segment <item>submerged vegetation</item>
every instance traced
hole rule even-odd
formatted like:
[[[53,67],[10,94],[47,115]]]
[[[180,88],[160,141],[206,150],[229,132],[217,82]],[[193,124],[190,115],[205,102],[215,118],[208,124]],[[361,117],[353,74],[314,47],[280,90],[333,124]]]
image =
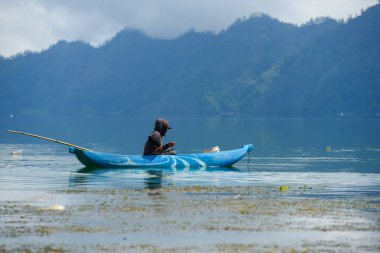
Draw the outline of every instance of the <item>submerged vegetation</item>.
[[[188,187],[171,187],[153,190],[145,189],[89,189],[85,191],[72,189],[57,192],[57,199],[66,199],[65,209],[57,211],[48,210],[43,207],[43,199],[38,200],[39,204],[3,201],[0,206],[0,212],[2,225],[0,229],[0,252],[14,251],[33,252],[95,251],[100,252],[106,251],[179,252],[209,251],[214,252],[245,252],[260,251],[291,252],[364,250],[376,252],[380,247],[378,237],[380,230],[379,223],[380,197],[361,196],[350,198],[314,198],[309,196],[317,194],[319,190],[304,186],[288,188],[286,192],[278,191],[278,187],[220,187],[190,186]],[[356,240],[349,240],[351,233],[356,233]],[[291,240],[282,239],[290,235]],[[103,241],[96,240],[100,235]],[[333,234],[339,232],[340,237]]]

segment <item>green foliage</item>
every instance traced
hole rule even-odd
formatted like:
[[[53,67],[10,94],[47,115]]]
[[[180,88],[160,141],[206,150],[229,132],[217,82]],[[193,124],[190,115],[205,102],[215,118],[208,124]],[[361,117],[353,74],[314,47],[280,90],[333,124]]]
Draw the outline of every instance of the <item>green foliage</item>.
[[[218,34],[189,31],[177,39],[166,40],[152,39],[140,32],[132,30],[123,30],[100,48],[95,48],[80,42],[69,43],[61,41],[42,53],[25,53],[9,59],[0,58],[0,114],[79,115],[158,115],[169,114],[183,116],[189,115],[196,116],[237,115],[276,117],[334,117],[339,114],[358,116],[373,116],[380,111],[380,34],[377,29],[380,22],[380,4],[362,12],[362,15],[345,23],[328,18],[315,19],[300,27],[280,22],[265,15],[256,15],[237,21],[226,30]]]

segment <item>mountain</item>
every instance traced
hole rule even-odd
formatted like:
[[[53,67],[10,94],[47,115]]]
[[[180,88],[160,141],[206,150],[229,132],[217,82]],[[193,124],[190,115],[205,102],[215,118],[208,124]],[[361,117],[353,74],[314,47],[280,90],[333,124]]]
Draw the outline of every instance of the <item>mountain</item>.
[[[84,115],[88,116],[105,115],[133,116],[138,115],[167,115],[190,116],[233,115],[264,117],[334,117],[341,115],[364,117],[379,115],[380,109],[380,34],[378,30],[380,22],[380,5],[374,5],[359,16],[344,23],[328,18],[321,18],[301,26],[283,23],[266,15],[254,16],[244,20],[238,20],[227,29],[218,34],[190,31],[175,39],[153,39],[136,30],[123,30],[101,47],[95,48],[81,42],[70,42],[61,41],[41,53],[26,53],[10,58],[0,58],[0,115]]]

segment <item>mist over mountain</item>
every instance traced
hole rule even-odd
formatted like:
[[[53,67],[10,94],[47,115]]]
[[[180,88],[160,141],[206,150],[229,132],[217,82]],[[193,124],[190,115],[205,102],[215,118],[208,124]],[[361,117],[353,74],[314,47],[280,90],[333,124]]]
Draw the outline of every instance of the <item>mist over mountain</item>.
[[[175,39],[157,39],[151,38],[136,30],[123,30],[112,39],[99,48],[94,48],[84,43],[61,41],[41,53],[27,53],[11,58],[0,58],[0,115],[32,115],[83,116],[114,115],[118,116],[153,115],[196,116],[235,115],[262,117],[335,117],[339,115],[365,117],[373,117],[380,112],[380,4],[368,9],[359,16],[344,23],[328,18],[322,18],[301,26],[283,23],[266,15],[256,16],[237,21],[224,31],[217,34],[191,31]]]

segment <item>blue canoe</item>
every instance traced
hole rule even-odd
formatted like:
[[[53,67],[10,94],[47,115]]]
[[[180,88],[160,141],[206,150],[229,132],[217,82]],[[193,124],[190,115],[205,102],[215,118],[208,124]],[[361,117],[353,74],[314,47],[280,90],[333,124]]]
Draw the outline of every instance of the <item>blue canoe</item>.
[[[150,167],[159,168],[194,168],[214,166],[230,166],[237,162],[244,157],[246,153],[252,151],[253,147],[253,144],[248,144],[239,149],[224,151],[209,153],[188,154],[168,155],[151,155],[147,156],[135,155],[124,155],[104,153],[83,150],[76,148],[69,148],[69,152],[75,154],[79,161],[86,166],[91,167],[113,167],[136,168]]]

